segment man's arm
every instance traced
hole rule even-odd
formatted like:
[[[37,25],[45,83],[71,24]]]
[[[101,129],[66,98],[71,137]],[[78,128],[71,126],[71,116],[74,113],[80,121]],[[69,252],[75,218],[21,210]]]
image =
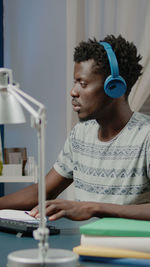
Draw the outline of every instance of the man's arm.
[[[49,217],[50,220],[56,220],[62,217],[64,217],[73,220],[86,220],[92,217],[118,217],[131,219],[150,220],[150,203],[148,204],[132,205],[126,205],[110,204],[106,203],[88,202],[84,201],[84,202],[69,201],[65,200],[58,199],[54,200],[51,200],[46,202],[46,212]],[[35,207],[31,212],[31,216],[39,217],[38,211],[38,207]]]
[[[37,183],[27,187],[17,192],[0,198],[0,209],[18,209],[29,210],[36,206],[38,203],[38,187]],[[52,168],[48,174],[46,176],[46,198],[49,199],[53,199],[57,197],[60,193],[72,183],[72,179],[67,179],[60,175]]]

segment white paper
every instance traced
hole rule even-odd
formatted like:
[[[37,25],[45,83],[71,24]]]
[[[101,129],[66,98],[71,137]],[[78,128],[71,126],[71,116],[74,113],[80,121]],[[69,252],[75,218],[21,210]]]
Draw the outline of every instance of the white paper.
[[[32,223],[35,222],[33,223],[37,222],[38,223],[39,221],[40,220],[33,217],[28,214],[27,215],[28,211],[19,210],[7,209],[3,209],[1,210],[0,211],[0,219],[7,219],[20,221]]]
[[[81,234],[81,245],[85,246],[99,246],[124,249],[128,249],[133,250],[150,253],[150,237],[120,237],[102,236],[93,236]]]

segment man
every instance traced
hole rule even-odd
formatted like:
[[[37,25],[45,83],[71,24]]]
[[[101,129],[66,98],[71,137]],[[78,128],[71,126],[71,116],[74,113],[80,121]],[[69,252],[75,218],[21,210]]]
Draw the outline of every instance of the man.
[[[150,220],[150,173],[149,168],[150,118],[137,112],[133,113],[130,108],[128,102],[128,96],[132,87],[141,75],[142,67],[139,63],[141,59],[140,55],[137,55],[137,50],[133,43],[129,43],[121,36],[115,37],[111,35],[106,37],[103,41],[109,43],[116,55],[119,67],[119,74],[125,81],[127,88],[125,94],[117,98],[113,98],[107,95],[104,90],[104,82],[111,72],[107,53],[103,45],[94,39],[87,42],[82,42],[75,48],[74,59],[75,63],[74,70],[74,85],[71,91],[72,103],[74,111],[77,112],[80,122],[75,126],[65,144],[54,166],[46,177],[46,196],[48,200],[46,203],[46,212],[50,220],[55,220],[59,218],[64,217],[74,220],[85,220],[94,216],[101,217],[107,216]],[[37,203],[37,198],[38,192],[37,185],[33,185],[18,192],[0,199],[0,208],[31,209],[30,215],[38,217],[38,207],[33,208]],[[55,199],[63,190],[69,186],[74,181],[76,201],[71,201]]]

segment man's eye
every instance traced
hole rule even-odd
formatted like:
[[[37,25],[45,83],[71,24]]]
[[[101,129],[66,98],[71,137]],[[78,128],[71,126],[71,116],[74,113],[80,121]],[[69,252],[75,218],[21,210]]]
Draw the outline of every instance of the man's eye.
[[[80,83],[83,88],[84,88],[88,85],[86,84],[88,83],[84,82],[81,81]]]

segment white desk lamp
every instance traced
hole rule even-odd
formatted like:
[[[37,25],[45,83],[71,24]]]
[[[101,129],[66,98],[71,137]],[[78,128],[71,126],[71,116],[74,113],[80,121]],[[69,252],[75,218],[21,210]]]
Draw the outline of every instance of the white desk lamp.
[[[13,252],[8,255],[8,267],[39,267],[37,266],[46,267],[72,267],[76,266],[78,258],[76,254],[71,251],[60,249],[48,249],[48,237],[49,231],[46,226],[45,217],[45,151],[45,137],[46,111],[45,106],[36,100],[32,97],[20,90],[17,85],[13,84],[12,70],[4,68],[0,68],[0,124],[17,123],[21,123],[25,122],[25,118],[23,113],[22,106],[30,113],[33,118],[32,123],[32,127],[35,127],[37,129],[38,137],[38,170],[39,174],[38,181],[38,199],[40,216],[40,220],[38,229],[33,234],[35,239],[39,241],[39,249],[30,249],[17,251]],[[39,108],[37,109],[33,108],[28,102],[30,102]]]

